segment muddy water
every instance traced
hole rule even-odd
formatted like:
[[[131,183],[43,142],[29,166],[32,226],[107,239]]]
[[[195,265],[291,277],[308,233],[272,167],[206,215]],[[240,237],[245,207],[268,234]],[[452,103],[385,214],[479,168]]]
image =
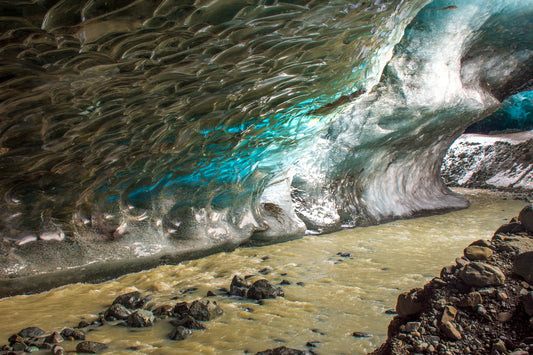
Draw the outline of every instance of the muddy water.
[[[480,238],[490,238],[495,229],[526,206],[524,201],[506,200],[499,194],[469,190],[459,190],[470,198],[472,205],[469,209],[436,216],[395,222],[373,227],[348,230],[328,235],[306,237],[300,240],[263,247],[240,249],[234,252],[217,254],[206,258],[129,275],[103,284],[78,284],[59,288],[39,295],[21,296],[0,300],[0,344],[7,342],[8,336],[27,326],[38,326],[48,331],[76,325],[81,319],[92,320],[111,303],[118,294],[136,290],[152,295],[154,305],[190,301],[205,296],[209,289],[218,294],[214,299],[226,310],[223,316],[206,324],[208,329],[194,332],[192,337],[180,342],[165,340],[172,327],[167,321],[160,321],[154,327],[135,330],[109,325],[88,332],[89,340],[108,343],[112,354],[242,354],[284,345],[306,350],[306,343],[314,341],[316,354],[364,354],[377,346],[386,339],[386,329],[391,316],[384,312],[394,307],[397,293],[419,286],[438,274],[442,266],[452,263],[468,243]],[[292,283],[283,287],[286,297],[266,301],[261,305],[251,301],[225,297],[217,289],[228,287],[234,274],[255,275],[251,280],[264,277],[276,284],[286,279]],[[356,338],[351,335],[355,330],[373,335],[366,338]],[[65,350],[74,350],[75,343],[64,343]],[[340,257],[339,252],[351,253],[351,257]],[[257,272],[264,269],[269,273],[264,276]]]

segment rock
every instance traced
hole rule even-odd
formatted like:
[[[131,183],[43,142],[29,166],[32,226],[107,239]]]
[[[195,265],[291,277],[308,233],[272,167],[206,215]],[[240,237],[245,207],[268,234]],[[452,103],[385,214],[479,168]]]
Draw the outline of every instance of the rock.
[[[455,307],[447,305],[444,309],[441,318],[441,324],[443,324],[447,322],[453,322],[455,319],[457,314],[457,310]]]
[[[235,275],[232,280],[231,285],[232,286],[234,286],[244,288],[249,288],[251,287],[251,283],[249,282],[237,275]]]
[[[110,320],[124,320],[128,319],[128,318],[132,312],[131,310],[127,308],[123,305],[119,303],[114,303],[110,308],[106,310],[104,314],[104,318],[109,321]]]
[[[505,280],[505,277],[501,270],[498,267],[476,261],[471,263],[467,265],[459,271],[458,276],[466,285],[476,287],[498,286],[503,284]]]
[[[60,343],[64,341],[63,337],[61,336],[59,332],[56,331],[54,332],[45,338],[45,342],[52,344],[56,344]]]
[[[464,249],[464,254],[469,260],[473,261],[482,260],[486,260],[492,256],[493,252],[490,248],[482,246],[475,245],[471,245]]]
[[[253,284],[248,291],[246,295],[247,298],[256,299],[256,300],[270,298],[275,298],[278,296],[284,297],[284,293],[281,288],[273,286],[269,281],[265,279],[261,279],[253,283]]]
[[[56,345],[52,348],[52,353],[55,355],[64,355],[65,353],[64,348],[60,346]]]
[[[206,295],[206,297],[215,297],[216,295],[213,291],[209,290]]]
[[[157,307],[152,311],[155,316],[171,316],[175,313],[173,311],[174,307],[171,305],[162,305]]]
[[[233,295],[243,297],[245,297],[246,293],[251,286],[251,283],[250,283],[244,279],[237,275],[235,275],[232,280],[230,287],[229,295]]]
[[[483,303],[483,298],[479,292],[471,292],[466,295],[462,297],[459,303],[460,306],[466,308],[475,308],[479,305]]]
[[[135,327],[148,327],[153,325],[155,318],[152,312],[146,310],[139,309],[129,315],[127,319],[127,322],[128,326]]]
[[[106,344],[97,342],[87,341],[83,341],[76,346],[76,352],[83,353],[99,353],[109,348]]]
[[[512,313],[508,312],[501,312],[497,314],[496,319],[500,322],[506,322],[512,319]]]
[[[189,310],[189,304],[186,302],[179,302],[174,306],[173,311],[172,311],[175,316],[180,317],[191,314],[190,313]]]
[[[522,232],[526,231],[525,227],[520,223],[512,222],[511,223],[505,224],[499,227],[499,228],[495,233],[495,235],[500,234],[513,234]]]
[[[533,209],[530,205],[525,207],[520,211],[518,218],[518,220],[521,224],[529,233],[533,233]]]
[[[480,246],[490,248],[492,244],[491,243],[490,241],[482,239],[478,240],[477,240],[471,243],[470,246]]]
[[[144,307],[145,304],[148,300],[148,298],[144,298],[140,292],[136,291],[118,296],[113,302],[113,306],[115,304],[120,304],[127,308],[132,309],[136,309]]]
[[[172,320],[170,323],[175,326],[177,327],[181,326],[190,329],[198,330],[202,330],[206,329],[205,325],[204,325],[189,315],[185,315],[181,318],[176,320]]]
[[[497,351],[500,354],[505,354],[507,353],[507,349],[504,341],[500,339],[495,343],[493,344],[492,349],[493,351]]]
[[[61,331],[61,336],[66,340],[70,338],[74,340],[85,340],[85,334],[81,331],[70,328],[66,328]]]
[[[360,332],[356,331],[352,333],[352,337],[353,336],[357,338],[368,338],[372,337],[372,334],[368,333]]]
[[[15,351],[25,351],[27,347],[27,345],[23,342],[17,342],[12,345],[12,349]]]
[[[284,346],[276,348],[270,349],[256,353],[255,355],[307,355],[311,354],[309,352],[296,349],[288,348]]]
[[[456,328],[452,322],[446,322],[441,324],[440,328],[443,334],[449,339],[454,341],[459,340],[463,337],[462,336],[461,334]]]
[[[410,333],[418,331],[421,325],[421,323],[419,322],[408,322],[402,327],[404,327],[403,330],[405,332]]]
[[[528,293],[520,298],[522,304],[525,312],[530,316],[533,316],[533,292],[528,292]]]
[[[424,309],[425,305],[425,296],[422,289],[414,289],[408,292],[405,292],[399,295],[397,300],[396,309],[397,314],[401,317],[404,318],[418,314]]]
[[[18,333],[19,336],[23,338],[29,338],[38,337],[45,334],[45,331],[37,327],[29,327],[22,330]]]
[[[190,315],[196,319],[202,321],[207,321],[211,320],[220,316],[224,313],[222,309],[216,302],[212,302],[208,300],[196,300],[190,305],[189,310]]]
[[[169,338],[172,340],[183,340],[192,335],[192,331],[182,326],[178,326],[169,334]]]
[[[89,322],[82,320],[82,322],[81,320],[76,328],[83,328],[87,327],[91,325]]]
[[[529,251],[518,255],[515,259],[513,263],[512,271],[517,275],[521,276],[527,283],[533,284],[533,251]]]

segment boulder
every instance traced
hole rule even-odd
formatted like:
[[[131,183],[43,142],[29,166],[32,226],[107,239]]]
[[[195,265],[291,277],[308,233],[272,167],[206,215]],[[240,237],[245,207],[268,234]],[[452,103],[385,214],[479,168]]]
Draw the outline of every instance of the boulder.
[[[459,271],[458,276],[460,280],[464,282],[468,286],[477,287],[498,286],[503,284],[505,280],[505,276],[499,268],[488,264],[476,261],[466,265]]]
[[[496,230],[495,235],[500,234],[513,234],[522,232],[526,231],[525,227],[520,223],[514,222],[510,222],[512,223],[505,224],[501,226]]]
[[[224,313],[222,309],[216,302],[212,302],[208,300],[196,300],[190,305],[189,310],[190,315],[196,319],[202,321],[207,321],[211,320],[220,316]]]
[[[513,262],[512,272],[520,276],[527,282],[530,284],[533,284],[533,251],[529,251],[518,255]]]
[[[113,306],[115,304],[120,304],[127,308],[132,309],[136,309],[144,307],[144,306],[148,300],[148,298],[144,298],[140,292],[136,291],[118,296],[113,302]]]
[[[29,327],[22,330],[18,333],[19,336],[23,338],[29,338],[38,337],[45,334],[45,331],[37,327]]]
[[[528,292],[527,294],[521,297],[521,302],[523,306],[524,310],[530,317],[533,316],[533,292]]]
[[[128,326],[133,327],[148,327],[153,325],[155,318],[152,312],[146,310],[139,309],[132,313],[128,316],[127,321]]]
[[[189,315],[183,315],[182,317],[176,320],[172,320],[170,323],[175,326],[177,327],[181,326],[189,329],[198,330],[202,330],[206,329],[205,325],[204,325]]]
[[[94,354],[99,353],[107,349],[108,347],[106,344],[97,342],[87,341],[83,341],[76,346],[76,352],[81,353],[92,353]]]
[[[186,302],[178,302],[174,307],[172,313],[177,317],[182,317],[190,314],[189,309],[189,304]]]
[[[256,300],[270,298],[275,298],[278,296],[284,297],[284,293],[282,289],[278,287],[273,286],[267,279],[261,279],[253,283],[247,293],[247,298],[256,299]]]
[[[256,353],[255,355],[307,355],[311,354],[309,352],[296,349],[288,348],[284,346],[276,348],[270,349]]]
[[[132,312],[131,310],[127,308],[123,305],[118,303],[114,303],[104,314],[104,318],[107,320],[124,320],[128,319],[128,318]]]
[[[464,249],[464,254],[469,260],[473,261],[482,260],[486,260],[492,256],[493,252],[490,248],[483,246],[475,245],[471,245]]]
[[[70,328],[66,328],[61,331],[61,335],[65,340],[69,339],[78,340],[85,340],[85,334],[81,331]]]
[[[525,207],[524,207],[519,214],[518,219],[518,220],[522,225],[529,233],[533,234],[533,209],[530,205]]]
[[[182,326],[178,326],[169,334],[169,338],[172,340],[183,340],[192,335],[192,331]]]
[[[396,307],[396,312],[400,317],[405,318],[418,314],[423,311],[425,305],[425,301],[426,297],[422,289],[414,289],[410,291],[402,293],[398,296]]]

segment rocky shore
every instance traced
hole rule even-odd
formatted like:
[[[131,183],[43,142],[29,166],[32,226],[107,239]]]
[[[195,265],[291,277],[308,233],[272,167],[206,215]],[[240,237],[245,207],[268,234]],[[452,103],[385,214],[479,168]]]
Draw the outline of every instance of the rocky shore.
[[[520,215],[498,229],[491,240],[478,240],[466,248],[463,256],[457,258],[455,264],[443,268],[439,277],[435,278],[423,287],[399,295],[396,306],[397,314],[389,324],[387,341],[371,354],[375,355],[398,354],[437,354],[441,355],[458,354],[525,355],[533,353],[533,209],[528,206],[521,211]]]

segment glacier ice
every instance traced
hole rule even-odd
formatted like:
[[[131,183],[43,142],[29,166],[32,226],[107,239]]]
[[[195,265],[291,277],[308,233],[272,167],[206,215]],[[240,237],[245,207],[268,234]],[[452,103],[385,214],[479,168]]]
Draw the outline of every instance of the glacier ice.
[[[446,188],[438,174],[446,150],[467,127],[494,112],[507,97],[531,90],[533,32],[531,26],[533,0],[447,1],[409,0],[379,1],[257,0],[239,1],[210,0],[28,1],[2,3],[1,8],[0,160],[2,208],[0,212],[2,290],[35,287],[36,274],[56,275],[56,283],[99,277],[229,249],[245,243],[266,243],[301,236],[306,229],[322,232],[468,205],[466,201]]]

